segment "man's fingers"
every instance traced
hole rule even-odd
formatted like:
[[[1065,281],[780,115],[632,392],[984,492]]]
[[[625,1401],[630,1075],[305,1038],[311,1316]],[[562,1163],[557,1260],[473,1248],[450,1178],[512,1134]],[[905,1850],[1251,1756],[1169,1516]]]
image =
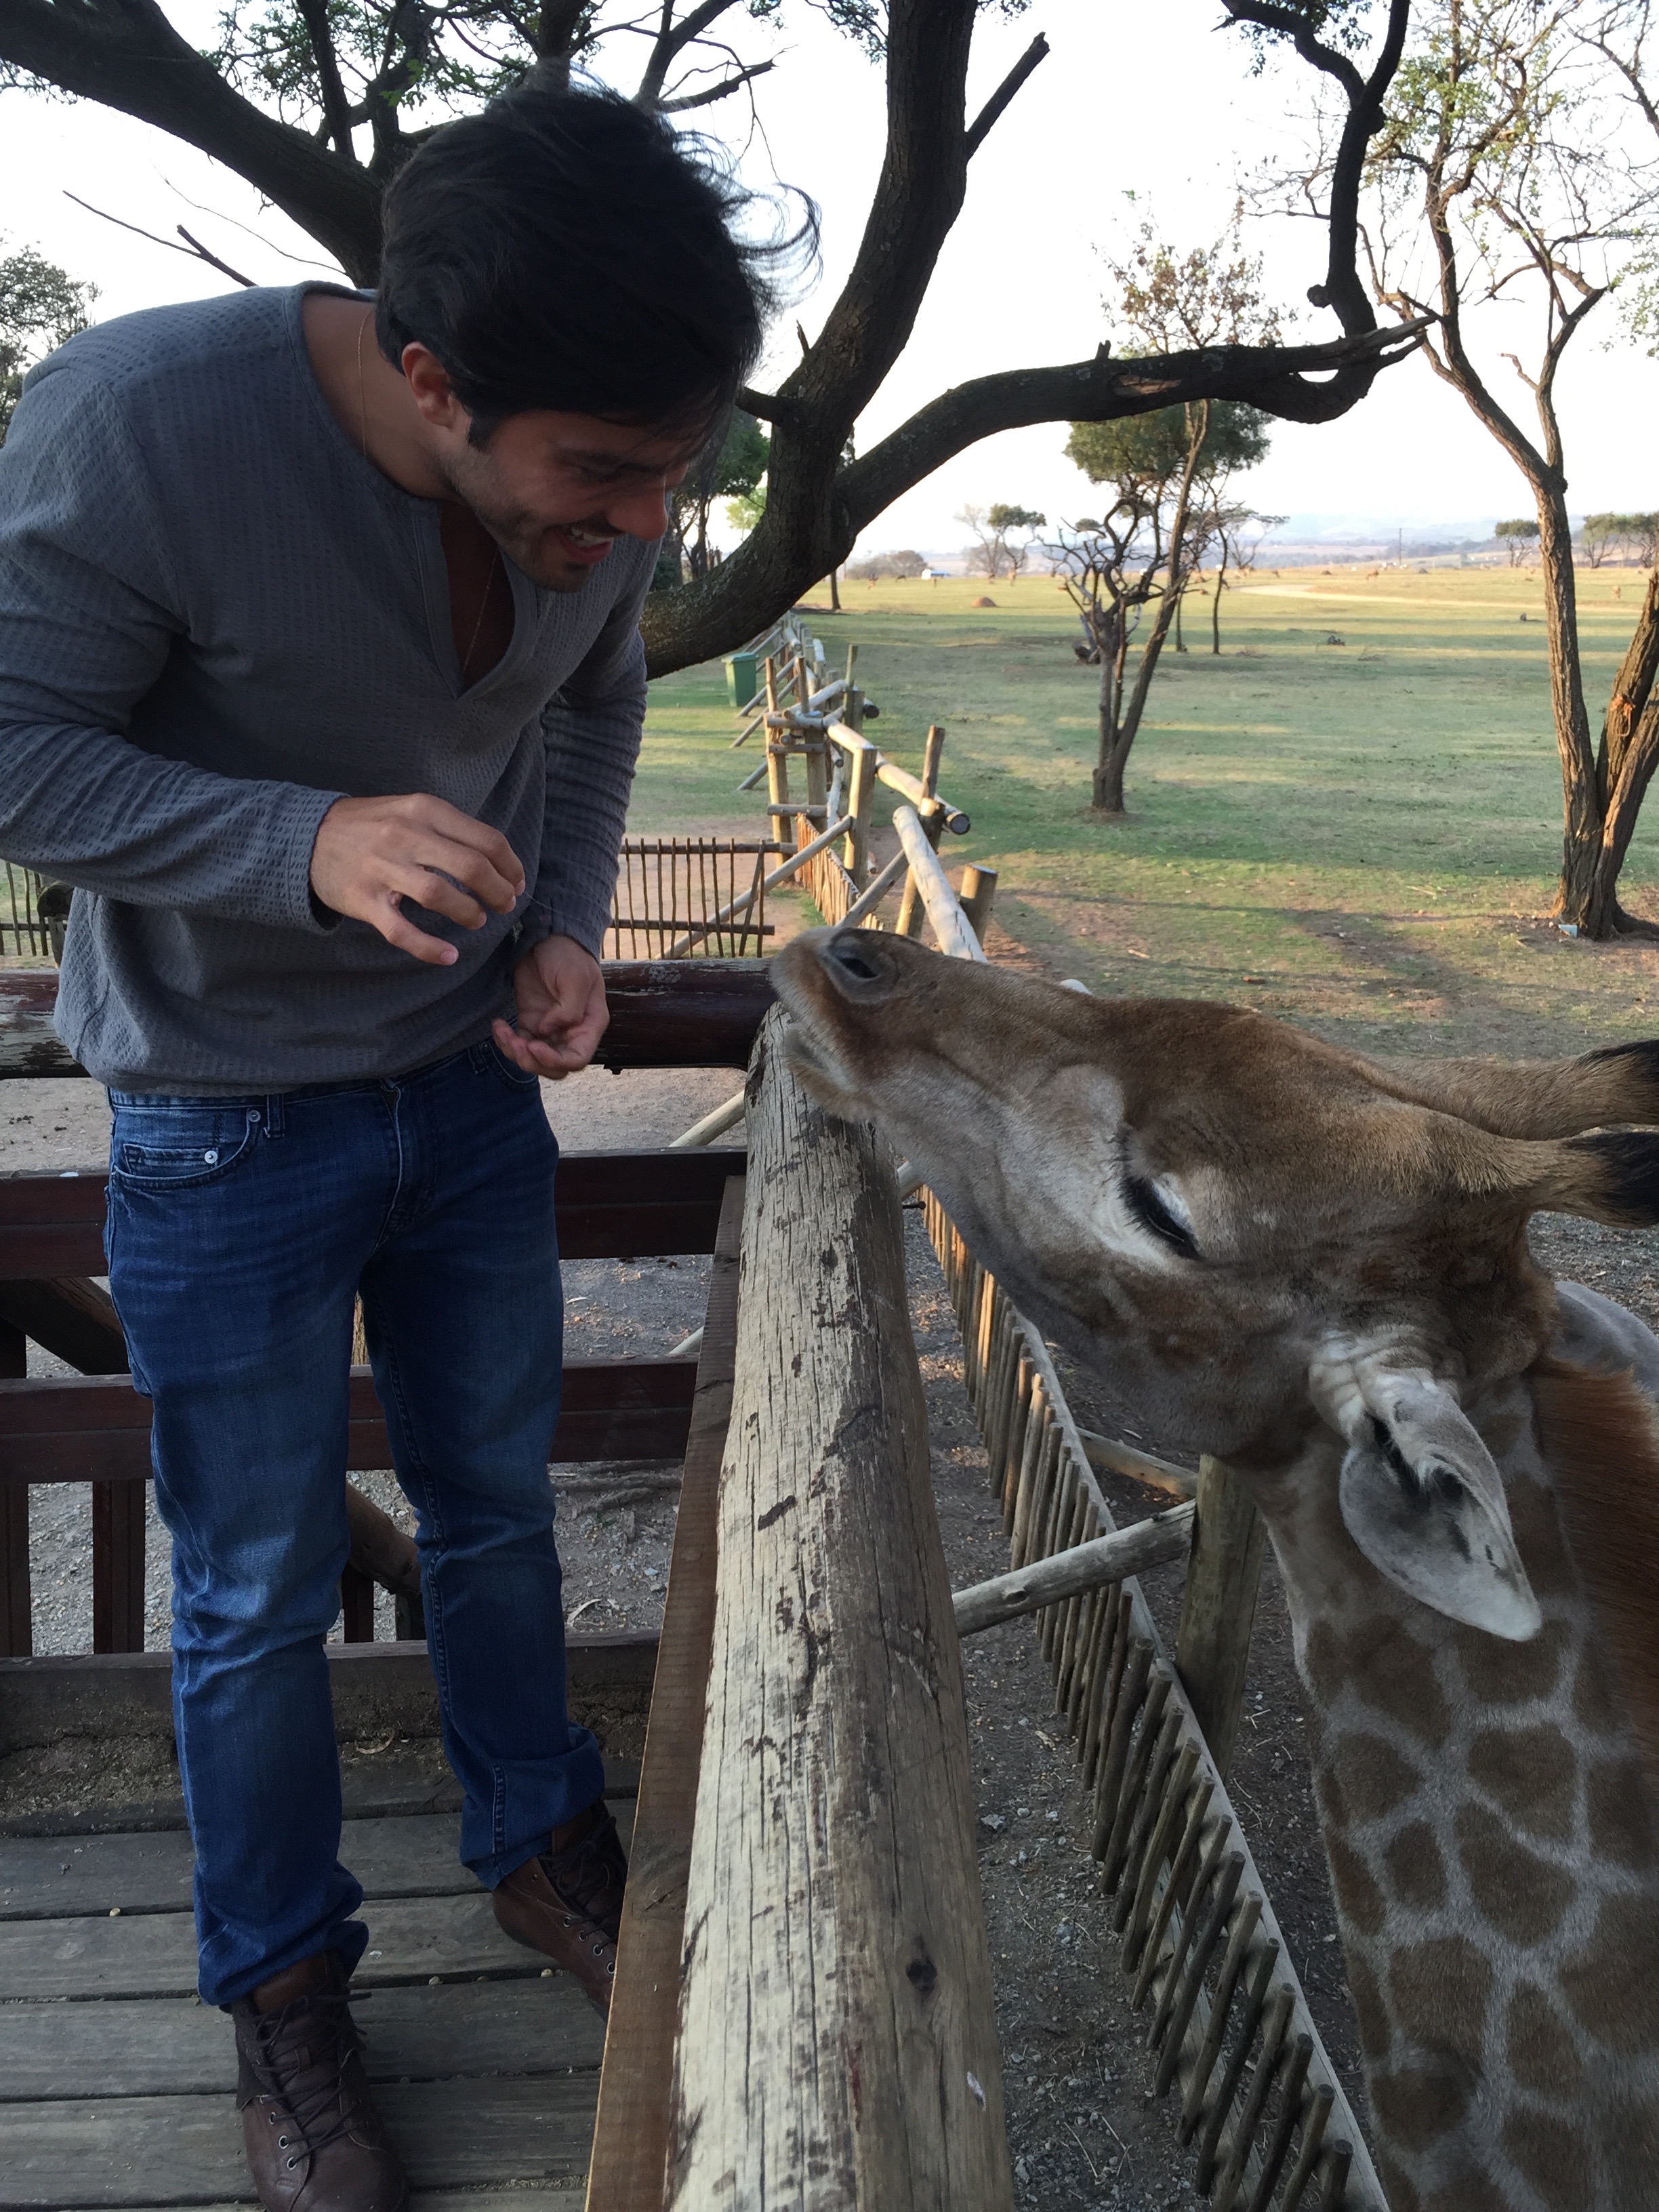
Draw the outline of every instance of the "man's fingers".
[[[404,917],[396,903],[389,903],[382,911],[359,917],[368,921],[388,943],[410,954],[426,964],[452,965],[459,958],[457,948],[445,940],[421,930]]]
[[[488,867],[511,891],[515,900],[525,889],[524,870],[509,842],[502,835],[443,800],[428,794],[415,794],[399,805],[407,809],[409,819],[421,829],[434,834],[441,842],[458,845],[479,856]],[[466,872],[453,860],[446,859],[436,863],[452,873],[462,875]]]

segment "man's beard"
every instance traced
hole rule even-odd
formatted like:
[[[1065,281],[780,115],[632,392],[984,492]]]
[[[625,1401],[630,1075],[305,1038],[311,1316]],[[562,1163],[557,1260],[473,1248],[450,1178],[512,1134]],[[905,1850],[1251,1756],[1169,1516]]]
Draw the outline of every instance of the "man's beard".
[[[487,461],[476,465],[470,462],[462,470],[446,470],[451,490],[499,546],[503,554],[538,586],[559,594],[581,591],[601,562],[581,562],[570,558],[559,544],[553,526],[498,498]],[[613,540],[619,534],[601,518],[585,519],[556,526]]]

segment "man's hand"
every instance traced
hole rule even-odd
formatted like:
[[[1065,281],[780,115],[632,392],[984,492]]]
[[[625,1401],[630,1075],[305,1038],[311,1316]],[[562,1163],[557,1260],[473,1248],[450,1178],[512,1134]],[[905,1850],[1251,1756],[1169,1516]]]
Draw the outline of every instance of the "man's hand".
[[[416,927],[400,910],[404,897],[474,930],[485,925],[489,909],[509,915],[526,888],[523,869],[506,838],[441,799],[423,793],[380,798],[345,798],[334,802],[319,826],[312,856],[309,883],[316,897],[325,908],[366,921],[390,943],[428,964],[453,964],[459,957],[457,947]]]
[[[555,934],[540,941],[519,963],[514,976],[517,1006],[517,1028],[501,1019],[493,1024],[493,1038],[502,1053],[526,1072],[557,1080],[587,1066],[610,1021],[600,963],[574,939]]]

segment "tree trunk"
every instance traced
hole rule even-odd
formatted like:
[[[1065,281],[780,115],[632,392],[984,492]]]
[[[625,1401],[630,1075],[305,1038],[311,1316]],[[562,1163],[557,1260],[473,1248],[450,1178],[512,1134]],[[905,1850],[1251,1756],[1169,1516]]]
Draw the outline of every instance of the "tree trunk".
[[[833,567],[830,569],[829,579],[830,592],[831,610],[837,612],[842,611],[838,588],[838,568]]]
[[[1553,913],[1587,938],[1600,939],[1611,933],[1614,925],[1613,901],[1601,864],[1603,819],[1595,756],[1589,738],[1577,626],[1575,572],[1564,485],[1546,483],[1535,487],[1549,653],[1552,707],[1563,782],[1564,836],[1562,868]]]
[[[1219,616],[1222,593],[1224,589],[1226,562],[1226,543],[1224,537],[1215,580],[1212,614],[1212,657],[1220,656],[1219,629]]]

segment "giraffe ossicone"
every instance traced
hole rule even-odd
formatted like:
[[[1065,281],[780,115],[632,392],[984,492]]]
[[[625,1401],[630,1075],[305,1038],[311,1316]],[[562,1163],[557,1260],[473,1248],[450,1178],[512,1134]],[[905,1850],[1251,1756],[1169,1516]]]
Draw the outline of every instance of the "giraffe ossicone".
[[[799,1077],[831,1111],[876,1118],[938,1194],[974,1251],[1046,1334],[1103,1373],[1148,1432],[1230,1462],[1265,1516],[1290,1607],[1323,1832],[1361,2037],[1379,2162],[1393,2212],[1654,2212],[1659,2191],[1659,1344],[1638,1320],[1582,1286],[1553,1284],[1530,1256],[1527,1221],[1546,1209],[1626,1227],[1659,1222],[1659,1137],[1619,1125],[1659,1125],[1659,1043],[1502,1068],[1483,1061],[1370,1060],[1251,1012],[1198,1002],[1093,998],[872,931],[824,930],[796,939],[771,963]]]

